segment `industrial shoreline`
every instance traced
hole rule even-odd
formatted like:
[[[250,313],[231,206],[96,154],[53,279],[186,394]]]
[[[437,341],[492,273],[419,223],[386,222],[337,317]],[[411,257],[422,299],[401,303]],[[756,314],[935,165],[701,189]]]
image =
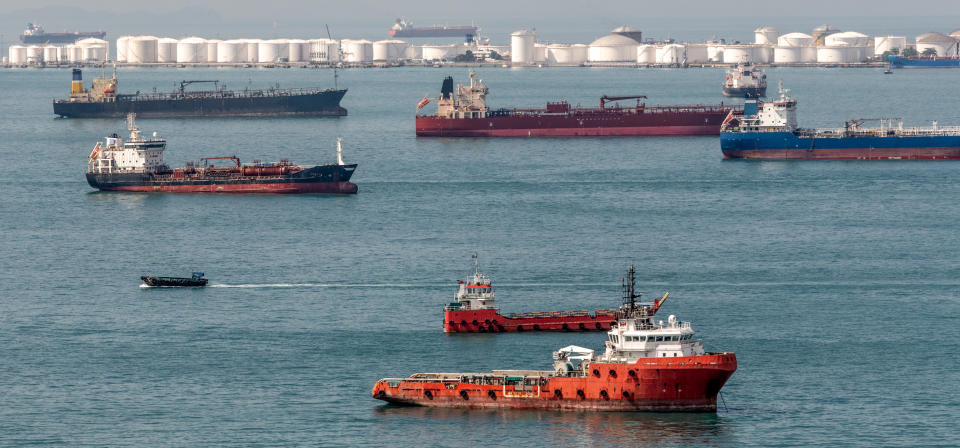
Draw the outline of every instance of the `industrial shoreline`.
[[[440,63],[414,62],[399,64],[371,63],[337,64],[336,68],[359,69],[378,69],[412,67],[456,67],[521,68],[581,67],[588,68],[646,68],[659,69],[682,68],[729,68],[730,64],[723,63],[667,64],[645,64],[626,62],[605,62],[574,64],[514,64],[497,61],[491,62],[477,61],[479,62],[444,62]],[[287,69],[297,68],[304,69],[333,69],[334,65],[303,62],[277,64],[273,63],[128,63],[104,62],[102,63],[82,63],[27,65],[0,64],[0,68],[13,69],[57,69],[80,68],[98,68],[115,65],[119,68],[233,68],[266,69],[274,68]],[[888,62],[878,61],[865,62],[835,63],[780,63],[758,64],[764,67],[854,68],[884,68],[888,66]]]

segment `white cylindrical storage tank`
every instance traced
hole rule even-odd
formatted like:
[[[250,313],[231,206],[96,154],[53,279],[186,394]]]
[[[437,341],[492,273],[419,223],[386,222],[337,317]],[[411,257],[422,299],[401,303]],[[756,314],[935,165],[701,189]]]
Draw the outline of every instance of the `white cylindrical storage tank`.
[[[760,45],[772,45],[777,43],[779,34],[779,30],[771,26],[763,26],[754,30],[755,36],[755,44]]]
[[[206,62],[206,40],[198,37],[189,37],[179,41],[177,45],[177,63],[193,63]]]
[[[83,50],[81,46],[75,44],[71,44],[66,46],[67,54],[67,60],[71,63],[83,62]]]
[[[713,62],[723,62],[724,56],[724,46],[716,44],[710,44],[707,49],[708,53],[708,61]]]
[[[745,62],[754,62],[755,58],[754,52],[755,48],[754,46],[746,45],[728,45],[724,47],[723,62],[727,64],[735,64]]]
[[[422,59],[432,61],[445,59],[452,56],[453,49],[454,45],[425,45],[421,47],[422,49]]]
[[[42,58],[44,62],[49,63],[58,63],[58,47],[51,45],[46,46],[42,47]]]
[[[662,64],[675,64],[680,62],[683,55],[683,45],[669,44],[657,48],[656,55],[657,63]]]
[[[289,39],[274,39],[270,41],[277,45],[278,59],[282,61],[286,60],[287,62],[289,59]]]
[[[781,47],[806,47],[813,46],[813,37],[807,34],[796,32],[790,33],[778,37],[777,41],[777,45]]]
[[[386,62],[390,61],[391,44],[389,40],[382,40],[373,43],[372,47],[373,55],[373,60],[379,62]]]
[[[612,34],[600,38],[592,42],[588,49],[588,61],[593,62],[632,62],[636,61],[638,43],[633,39],[620,35]]]
[[[256,62],[263,63],[276,63],[280,56],[279,45],[275,40],[266,40],[262,41],[259,41],[257,45],[257,53]]]
[[[902,52],[902,50],[906,48],[906,38],[902,36],[876,36],[874,39],[874,55],[881,55],[885,52],[890,51],[898,54]]]
[[[699,64],[709,62],[708,53],[708,44],[685,44],[685,62],[691,64]]]
[[[754,51],[755,61],[762,64],[768,64],[774,61],[774,47],[767,45],[755,47]]]
[[[178,41],[176,39],[168,38],[159,38],[157,44],[158,48],[157,57],[157,61],[161,63],[169,63],[176,62],[177,58],[177,45]]]
[[[536,36],[534,31],[523,29],[511,33],[511,62],[514,64],[533,64],[535,57],[534,53]]]
[[[825,46],[836,46],[859,47],[866,46],[870,38],[864,34],[852,31],[842,32],[828,35],[824,39]]]
[[[127,41],[127,47],[126,54],[128,63],[154,63],[158,62],[158,38],[151,36],[136,36]]]
[[[580,45],[561,45],[557,44],[547,46],[546,61],[551,64],[564,65],[579,65],[586,61],[586,46]]]
[[[259,39],[245,39],[244,41],[246,45],[246,53],[245,62],[256,63],[259,59],[259,45],[262,41]]]
[[[535,43],[534,50],[534,63],[541,63],[546,62],[547,56],[547,47],[545,44]]]
[[[337,58],[338,48],[338,42],[330,39],[313,39],[308,42],[309,47],[309,57],[312,62],[335,62]]]
[[[231,63],[246,62],[246,43],[240,40],[226,40],[217,43],[216,58],[216,62],[221,63]]]
[[[407,48],[409,44],[405,41],[399,40],[393,40],[391,43],[390,51],[389,55],[393,60],[398,61],[404,59],[405,53]]]
[[[66,47],[57,47],[57,61],[60,63],[64,63],[69,61],[69,58]]]
[[[826,46],[822,47],[817,47],[817,63],[844,63],[855,62],[857,53],[857,49],[854,47],[842,46]]]
[[[309,48],[306,40],[296,39],[292,39],[287,42],[288,48],[288,62],[302,62],[308,60],[309,52]]]
[[[916,50],[922,55],[926,52],[936,51],[936,56],[943,57],[957,57],[957,39],[940,33],[930,32],[916,37]]]
[[[90,45],[88,46],[81,46],[82,50],[82,60],[85,62],[102,62],[106,61],[107,53],[107,49],[105,46],[95,45]]]
[[[134,38],[131,36],[122,36],[117,39],[115,44],[116,58],[115,60],[118,62],[127,62],[128,58],[128,48],[129,42]]]
[[[344,54],[344,59],[346,62],[357,63],[363,63],[372,62],[373,58],[373,46],[371,41],[365,40],[343,40],[342,42]]]
[[[206,40],[206,47],[205,62],[218,62],[218,55],[219,43],[223,41],[218,39],[211,40]]]
[[[808,46],[804,47],[799,47],[801,51],[801,62],[808,63],[816,63],[818,55],[817,54],[817,47],[813,46]]]
[[[411,60],[418,60],[423,59],[423,47],[416,45],[411,45],[406,48],[404,55],[406,59]]]
[[[777,46],[774,50],[774,63],[798,63],[802,61],[802,56],[801,47],[787,47]]]
[[[643,64],[653,64],[657,62],[657,48],[652,45],[648,45],[644,44],[637,47],[637,62]]]
[[[11,45],[8,51],[9,57],[8,62],[13,65],[21,65],[27,63],[27,47],[19,45]]]

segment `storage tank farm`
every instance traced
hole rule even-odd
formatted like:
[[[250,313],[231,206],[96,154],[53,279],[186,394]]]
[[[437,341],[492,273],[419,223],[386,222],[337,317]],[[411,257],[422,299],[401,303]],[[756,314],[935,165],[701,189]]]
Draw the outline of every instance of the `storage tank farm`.
[[[888,51],[899,54],[906,48],[906,36],[876,36],[874,39],[874,55],[879,56]]]

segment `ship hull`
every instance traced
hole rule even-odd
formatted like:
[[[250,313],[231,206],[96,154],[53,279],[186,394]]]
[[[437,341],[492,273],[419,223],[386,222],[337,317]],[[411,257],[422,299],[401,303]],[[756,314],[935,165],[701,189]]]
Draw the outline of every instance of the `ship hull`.
[[[148,193],[235,193],[239,194],[262,193],[293,194],[319,193],[332,194],[355,194],[358,190],[357,185],[348,181],[357,165],[330,165],[309,168],[294,174],[282,176],[238,176],[216,177],[202,176],[177,178],[172,174],[131,173],[127,174],[107,174],[87,173],[86,177],[90,186],[105,191],[139,192]]]
[[[731,87],[727,87],[723,88],[722,93],[724,96],[742,98],[757,98],[766,96],[766,86],[761,87],[741,87],[737,88]]]
[[[147,95],[118,95],[114,101],[89,102],[81,101],[58,100],[53,103],[54,113],[60,117],[73,118],[120,118],[134,112],[140,118],[224,117],[250,117],[273,116],[278,117],[301,116],[346,116],[348,111],[339,105],[347,90],[325,90],[303,94],[251,96],[205,96],[178,98],[160,98]]]
[[[202,287],[207,285],[208,279],[203,278],[197,279],[191,278],[163,277],[141,276],[142,281],[148,286],[155,287]]]
[[[776,159],[872,160],[960,159],[960,136],[928,136],[846,137],[817,138],[805,136],[798,136],[789,132],[738,133],[732,132],[721,135],[721,146],[724,158]]]
[[[911,58],[896,56],[889,56],[889,66],[892,68],[960,68],[960,58]]]
[[[477,32],[477,28],[473,27],[429,27],[425,28],[412,28],[399,30],[393,29],[389,30],[390,37],[399,38],[423,38],[446,37],[457,37],[474,36]]]
[[[476,409],[513,409],[583,411],[716,412],[717,394],[737,368],[736,356],[732,353],[670,358],[644,358],[633,364],[616,364],[592,363],[587,377],[559,377],[545,378],[539,385],[525,386],[510,384],[477,384],[467,381],[429,381],[404,379],[399,381],[383,380],[377,382],[372,391],[373,398],[400,405]]]
[[[592,315],[585,313],[558,312],[544,313],[524,313],[517,315],[501,315],[495,310],[445,310],[444,315],[444,331],[448,333],[489,333],[539,331],[608,331],[617,319],[616,314],[612,311],[608,314],[599,311]]]
[[[696,136],[719,135],[721,123],[729,112],[730,108],[717,108],[707,112],[616,113],[589,115],[541,115],[493,116],[485,118],[469,118],[457,119],[420,116],[416,117],[416,135],[423,137],[584,137],[607,136]]]
[[[21,35],[20,40],[25,44],[71,44],[81,39],[91,38],[104,39],[107,34],[104,32],[80,32],[76,33],[49,33],[37,35]]]

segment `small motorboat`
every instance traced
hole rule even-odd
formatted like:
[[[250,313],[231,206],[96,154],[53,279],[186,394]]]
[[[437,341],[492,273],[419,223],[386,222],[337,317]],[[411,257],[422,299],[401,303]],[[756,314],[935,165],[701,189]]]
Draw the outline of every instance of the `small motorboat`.
[[[152,287],[202,287],[207,285],[208,279],[204,278],[204,272],[193,272],[191,277],[162,277],[142,276],[141,278],[145,285]]]
[[[885,69],[883,73],[886,74],[892,74],[893,72],[890,68],[886,68],[888,69]]]

